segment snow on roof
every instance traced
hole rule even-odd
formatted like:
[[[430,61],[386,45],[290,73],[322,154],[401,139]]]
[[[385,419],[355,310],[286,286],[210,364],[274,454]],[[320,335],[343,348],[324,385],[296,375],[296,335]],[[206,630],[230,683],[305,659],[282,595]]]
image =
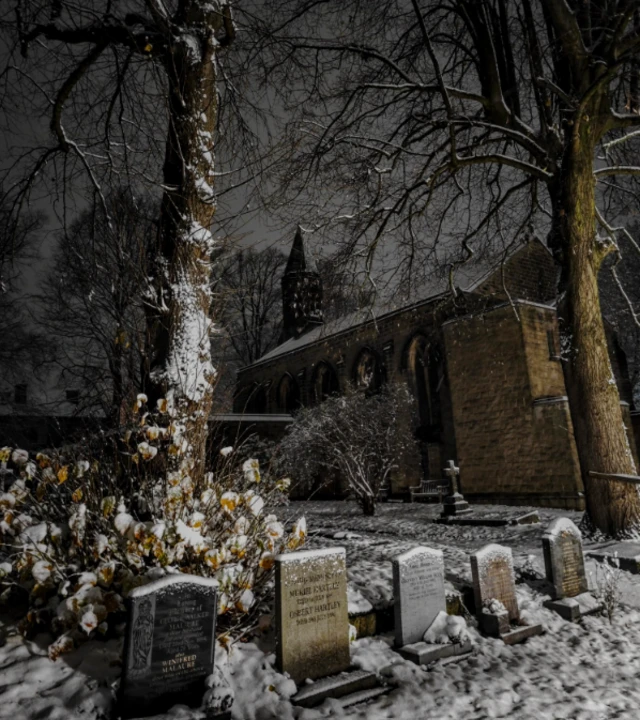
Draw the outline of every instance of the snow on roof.
[[[425,280],[420,289],[409,297],[381,297],[372,305],[319,325],[315,325],[298,337],[292,337],[253,363],[240,370],[261,365],[281,356],[348,331],[357,326],[376,322],[398,313],[450,296],[450,290],[448,274],[434,272]],[[498,269],[505,260],[510,259],[528,246],[529,242],[516,246],[498,261],[489,262],[484,258],[462,265],[454,271],[454,286],[461,292],[473,292]],[[300,251],[305,258],[310,254],[303,249],[303,237],[300,238]],[[290,264],[294,255],[295,243],[289,260]],[[537,242],[546,248],[537,238],[533,240]]]

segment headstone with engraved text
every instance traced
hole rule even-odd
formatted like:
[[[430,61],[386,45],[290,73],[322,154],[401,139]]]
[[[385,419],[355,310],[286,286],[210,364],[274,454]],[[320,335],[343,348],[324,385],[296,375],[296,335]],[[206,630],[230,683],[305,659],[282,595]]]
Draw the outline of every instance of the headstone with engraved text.
[[[276,561],[276,593],[277,661],[280,671],[289,673],[297,684],[308,678],[315,679],[338,673],[350,667],[349,628],[347,597],[346,558],[344,548],[325,549],[295,552],[277,556]]]
[[[554,520],[548,528],[543,537],[543,548],[547,580],[553,584],[556,599],[571,598],[588,591],[582,545],[582,537],[580,531],[570,519],[561,517]]]
[[[124,653],[124,664],[119,695],[119,715],[124,718],[152,715],[167,711],[172,705],[180,703],[195,707],[200,706],[205,690],[205,679],[214,672],[215,631],[217,607],[217,582],[211,579],[180,574],[167,576],[144,586],[134,589],[130,595]]]
[[[395,642],[398,647],[421,641],[425,633],[439,612],[446,611],[446,599],[444,585],[444,563],[442,551],[423,547],[416,547],[394,558],[393,563],[393,577],[395,604]]]
[[[556,612],[568,621],[575,621],[582,617],[599,611],[602,603],[589,592],[582,545],[582,537],[580,531],[570,519],[562,517],[554,520],[547,529],[542,539],[547,581],[552,585],[552,599],[544,603],[546,607]]]

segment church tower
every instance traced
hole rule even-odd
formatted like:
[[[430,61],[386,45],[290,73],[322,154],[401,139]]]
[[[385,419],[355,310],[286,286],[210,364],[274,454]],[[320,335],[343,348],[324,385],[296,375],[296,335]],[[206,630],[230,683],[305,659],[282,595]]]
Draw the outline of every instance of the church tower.
[[[283,329],[282,338],[283,342],[293,337],[298,337],[312,327],[323,323],[322,298],[322,283],[315,262],[306,245],[303,234],[302,229],[298,227],[282,280],[283,316]]]

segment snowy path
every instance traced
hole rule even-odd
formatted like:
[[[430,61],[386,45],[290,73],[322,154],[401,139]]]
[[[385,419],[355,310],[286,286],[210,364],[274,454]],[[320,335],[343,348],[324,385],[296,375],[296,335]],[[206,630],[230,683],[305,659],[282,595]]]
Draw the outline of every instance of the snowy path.
[[[234,720],[319,720],[324,717],[345,720],[483,720],[491,718],[515,718],[523,720],[630,720],[640,715],[640,578],[623,573],[624,605],[611,625],[602,617],[587,618],[580,624],[567,623],[541,606],[545,597],[524,584],[518,585],[518,599],[523,615],[546,626],[546,634],[508,648],[501,641],[483,638],[471,629],[476,653],[460,662],[424,669],[407,662],[392,650],[390,634],[355,641],[351,652],[355,665],[379,672],[394,687],[389,694],[369,704],[343,711],[334,700],[312,710],[295,709],[288,699],[296,689],[292,682],[275,671],[272,632],[255,643],[238,644],[228,656],[222,649],[217,653],[235,690]],[[354,505],[334,503],[296,503],[289,509],[293,517],[304,510],[311,532],[309,547],[344,545],[347,549],[350,583],[364,596],[383,603],[391,599],[391,557],[419,543],[444,549],[447,571],[469,576],[467,554],[492,541],[512,546],[517,565],[533,554],[542,569],[540,541],[544,528],[552,518],[565,514],[579,521],[579,513],[541,510],[542,524],[535,526],[481,527],[448,527],[427,522],[437,511],[436,506],[384,504],[375,518],[363,518]],[[26,643],[11,633],[0,651],[0,717],[15,720],[78,718],[94,720],[105,717],[110,701],[109,685],[118,675],[118,642],[92,642],[53,664],[46,657],[43,643]],[[159,718],[188,719],[202,718],[201,713],[178,707]],[[503,512],[521,514],[523,509],[508,508]],[[496,507],[476,512],[496,513]]]

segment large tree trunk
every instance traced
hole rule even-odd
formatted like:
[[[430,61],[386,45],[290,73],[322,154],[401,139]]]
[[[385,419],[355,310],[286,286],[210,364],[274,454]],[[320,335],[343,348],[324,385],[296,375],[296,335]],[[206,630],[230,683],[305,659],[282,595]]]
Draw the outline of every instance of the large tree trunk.
[[[600,304],[597,279],[600,266],[609,249],[598,237],[596,230],[595,185],[593,169],[596,130],[597,106],[588,118],[569,130],[563,161],[561,185],[554,220],[562,245],[563,271],[560,290],[560,317],[564,352],[568,351],[567,382],[575,434],[585,487],[587,513],[594,526],[607,535],[620,535],[637,525],[640,517],[640,497],[636,486],[590,476],[589,472],[624,474],[635,474],[635,468],[623,421],[618,390],[610,362]]]
[[[185,18],[184,26],[195,28],[192,34],[175,36],[165,58],[168,87],[169,124],[163,172],[164,182],[159,234],[159,248],[154,280],[155,299],[148,307],[151,355],[148,392],[150,404],[162,397],[167,398],[177,431],[174,435],[174,446],[179,449],[179,466],[194,479],[203,474],[208,422],[212,402],[214,371],[211,362],[210,339],[210,288],[212,240],[210,229],[215,209],[213,193],[213,141],[217,112],[216,75],[214,30],[221,25],[221,14],[212,4],[202,3],[195,18]],[[188,11],[195,14],[198,3],[193,3]]]

